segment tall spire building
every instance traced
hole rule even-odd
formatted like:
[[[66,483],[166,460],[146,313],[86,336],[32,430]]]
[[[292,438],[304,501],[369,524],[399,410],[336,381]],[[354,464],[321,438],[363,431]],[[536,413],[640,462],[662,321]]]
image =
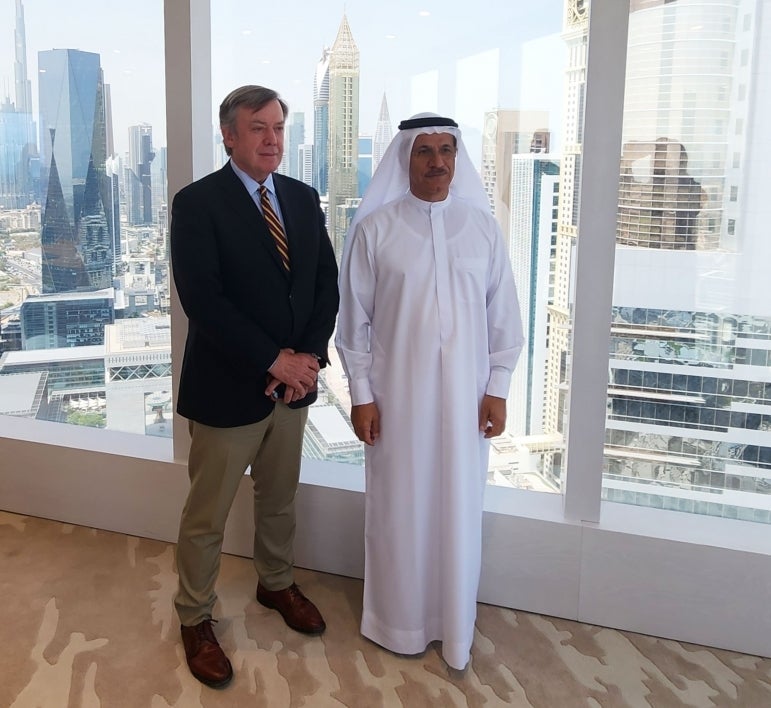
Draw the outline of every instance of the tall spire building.
[[[372,169],[373,175],[382,157],[392,138],[392,128],[386,96],[385,92],[382,99],[373,142]]]
[[[112,286],[113,242],[112,187],[106,172],[107,135],[105,90],[99,54],[70,49],[54,49],[39,52],[39,90],[43,205],[41,241],[42,261],[42,289],[44,293],[64,292],[76,290],[95,290]]]
[[[346,207],[347,201],[358,197],[359,88],[359,50],[354,41],[346,16],[343,16],[336,39],[332,47],[329,69],[329,196],[328,230],[333,242],[336,254],[340,257],[348,221],[340,216],[348,212],[347,208],[342,209],[339,215],[337,207]]]
[[[16,20],[14,34],[15,55],[14,62],[14,76],[15,104],[7,97],[0,105],[0,207],[16,209],[24,207],[35,200],[37,189],[33,166],[37,152],[31,95],[31,83],[28,78],[27,67],[24,10],[21,0],[16,0]]]
[[[32,115],[32,106],[31,83],[28,78],[26,48],[26,37],[23,5],[21,0],[16,0],[16,25],[14,34],[15,46],[14,76],[15,80],[15,88],[16,108],[18,112]],[[30,137],[33,142],[35,138],[31,133]]]
[[[314,137],[312,157],[313,162],[312,179],[312,186],[322,195],[326,195],[328,190],[328,154],[329,132],[329,74],[330,50],[326,46],[322,51],[322,55],[317,65],[314,80],[313,94],[314,116]]]

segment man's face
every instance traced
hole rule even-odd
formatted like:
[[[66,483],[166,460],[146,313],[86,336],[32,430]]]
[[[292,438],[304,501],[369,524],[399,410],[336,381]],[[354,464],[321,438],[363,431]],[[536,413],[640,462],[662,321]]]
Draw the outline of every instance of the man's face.
[[[267,176],[278,168],[283,154],[284,128],[284,117],[281,105],[276,99],[256,111],[243,106],[237,109],[236,118],[232,127],[226,127],[222,129],[224,144],[231,149],[231,158],[236,165],[258,182],[263,182]]]
[[[411,150],[409,167],[410,189],[413,195],[425,201],[441,201],[447,197],[450,185],[454,175],[457,150],[454,136],[448,133],[419,134],[414,142]]]

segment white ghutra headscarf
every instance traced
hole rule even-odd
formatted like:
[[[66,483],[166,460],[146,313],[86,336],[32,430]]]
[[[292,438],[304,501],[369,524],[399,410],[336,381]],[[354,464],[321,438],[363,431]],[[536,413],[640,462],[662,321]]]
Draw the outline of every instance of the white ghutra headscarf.
[[[473,165],[461,137],[461,132],[454,120],[431,113],[419,113],[399,123],[399,129],[386,150],[359,205],[350,225],[348,236],[352,235],[357,224],[366,216],[381,206],[399,197],[409,190],[409,164],[413,143],[418,135],[429,133],[447,133],[455,136],[457,143],[457,153],[454,177],[450,185],[450,194],[471,204],[471,205],[490,213],[490,202],[480,177]]]

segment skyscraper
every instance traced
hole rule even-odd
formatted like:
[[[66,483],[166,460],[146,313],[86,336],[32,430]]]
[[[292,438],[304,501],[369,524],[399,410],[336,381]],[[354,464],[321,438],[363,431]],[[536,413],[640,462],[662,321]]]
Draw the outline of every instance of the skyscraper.
[[[344,226],[337,221],[337,207],[358,196],[358,167],[357,163],[359,127],[359,51],[354,41],[346,16],[344,14],[331,53],[329,68],[329,217],[328,228],[338,259],[341,254],[345,234]]]
[[[358,179],[357,189],[359,194],[363,194],[367,188],[371,179],[373,172],[373,137],[363,135],[358,137],[358,155],[357,159]]]
[[[143,124],[129,126],[129,151],[128,156],[126,194],[128,220],[130,225],[150,224],[154,221],[153,214],[151,164],[155,156],[152,140],[152,127],[144,122]]]
[[[0,106],[0,207],[9,208],[23,208],[35,200],[37,188],[35,176],[33,172],[33,161],[37,153],[31,94],[31,83],[28,77],[27,66],[24,10],[21,0],[16,0],[16,21],[14,33],[14,75],[15,103],[11,102],[8,96]]]
[[[313,177],[313,163],[314,145],[312,144],[304,143],[299,146],[298,152],[299,156],[299,166],[300,174],[298,179],[311,186]]]
[[[157,150],[156,156],[152,163],[151,170],[153,209],[154,217],[168,201],[167,190],[167,148],[164,146]]]
[[[372,169],[374,173],[386,149],[390,143],[392,138],[392,128],[386,96],[385,92],[382,99],[373,142],[373,160]]]
[[[305,114],[302,112],[292,112],[289,116],[289,121],[287,126],[285,152],[288,153],[288,175],[295,179],[301,179],[300,156],[300,147],[305,141]]]
[[[328,190],[329,106],[329,74],[330,50],[326,46],[322,51],[322,55],[317,65],[314,80],[313,94],[314,116],[313,167],[312,186],[322,195],[326,195]]]
[[[39,78],[42,186],[44,196],[41,239],[42,253],[42,288],[45,293],[100,289],[111,286],[113,263],[112,203],[110,182],[105,173],[107,136],[104,82],[98,54],[69,49],[55,49],[39,52]]]
[[[511,216],[512,171],[512,156],[535,152],[545,152],[544,145],[538,144],[538,137],[548,133],[548,113],[541,111],[521,111],[497,109],[486,113],[482,145],[482,157],[481,174],[484,185],[490,200],[491,208],[504,236],[509,235]]]
[[[0,106],[0,208],[13,209],[22,208],[33,200],[29,178],[29,156],[28,129],[30,116],[17,111],[12,103],[6,99]]]
[[[586,68],[588,33],[588,3],[583,0],[566,0],[565,26],[563,34],[567,47],[567,61],[564,91],[564,103],[560,190],[554,273],[554,295],[548,311],[549,344],[543,420],[544,432],[557,440],[563,435],[567,400],[567,385],[569,373],[572,292],[571,287],[571,259],[577,234],[583,129],[584,100],[586,88]],[[563,453],[562,445],[558,443],[552,449],[544,450],[543,471],[546,477],[560,484]]]
[[[32,116],[32,104],[31,83],[28,78],[26,48],[26,37],[23,5],[21,0],[16,0],[16,26],[14,35],[15,41],[15,54],[14,69],[16,110],[22,113]],[[30,141],[34,143],[34,136],[30,132]]]
[[[121,193],[125,175],[121,174],[123,160],[115,153],[112,114],[111,85],[104,83],[105,105],[106,149],[105,171],[108,187],[108,194],[105,198],[111,201],[111,208],[106,211],[107,218],[111,223],[111,231],[112,235],[114,274],[118,273],[122,255],[121,220]]]
[[[111,223],[111,227],[113,250],[114,273],[118,273],[119,266],[123,253],[123,249],[121,241],[120,202],[121,182],[121,160],[116,156],[111,156],[106,159],[105,168],[105,173],[109,187],[109,193],[112,203],[112,207],[108,213]]]
[[[543,420],[544,386],[548,346],[547,311],[553,300],[554,257],[556,253],[556,243],[559,185],[559,164],[547,156],[532,154],[512,155],[510,162],[509,197],[507,201],[511,211],[510,226],[504,237],[510,257],[518,290],[521,317],[525,334],[525,345],[514,373],[507,406],[508,410],[506,432],[515,437],[538,435],[543,434]]]

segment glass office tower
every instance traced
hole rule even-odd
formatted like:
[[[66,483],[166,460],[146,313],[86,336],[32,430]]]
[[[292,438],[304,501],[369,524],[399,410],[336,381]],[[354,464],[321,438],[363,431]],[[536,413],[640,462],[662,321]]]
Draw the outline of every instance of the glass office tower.
[[[150,224],[154,222],[151,164],[155,157],[153,142],[152,126],[145,124],[129,126],[129,148],[125,190],[126,194],[128,222],[132,225]]]
[[[322,195],[326,195],[328,188],[328,152],[329,130],[329,73],[330,49],[326,47],[322,50],[322,55],[317,65],[314,77],[313,95],[314,117],[314,134],[312,159],[313,167],[312,186]]]
[[[46,293],[99,289],[111,286],[113,268],[113,230],[111,186],[105,171],[107,136],[104,83],[99,54],[70,49],[54,49],[39,52],[40,151],[41,159],[43,206],[42,229],[42,290]]]

